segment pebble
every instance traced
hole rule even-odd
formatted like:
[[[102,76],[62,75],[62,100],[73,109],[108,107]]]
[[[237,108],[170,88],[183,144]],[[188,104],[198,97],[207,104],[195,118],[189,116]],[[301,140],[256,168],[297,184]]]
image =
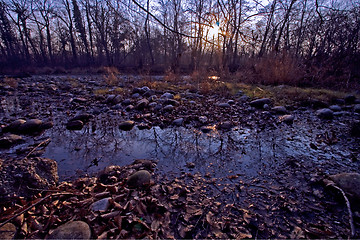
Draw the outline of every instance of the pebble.
[[[91,235],[91,231],[89,225],[86,223],[82,221],[71,221],[62,225],[57,228],[46,237],[46,239],[90,239]]]
[[[127,181],[128,186],[132,188],[136,188],[146,186],[144,185],[149,185],[150,183],[151,178],[151,174],[146,170],[140,170],[130,176]]]
[[[335,112],[339,112],[343,109],[338,105],[332,105],[328,108],[331,110]]]
[[[220,103],[219,102],[218,107],[225,108],[231,108],[231,105],[228,103]]]
[[[173,110],[174,108],[174,106],[172,105],[167,105],[162,109],[165,111],[169,111],[169,112]]]
[[[279,119],[280,122],[284,122],[288,124],[292,124],[295,118],[293,115],[282,115],[284,116],[280,116]]]
[[[91,206],[92,211],[96,211],[103,212],[107,211],[110,205],[110,199],[112,198],[108,197],[110,198],[104,198],[93,203]]]
[[[184,121],[184,119],[182,118],[177,118],[179,119],[175,119],[172,123],[173,125],[178,126],[182,126]]]
[[[217,127],[219,129],[226,130],[230,130],[233,126],[233,124],[229,121],[224,122],[220,123]]]
[[[250,102],[250,106],[260,109],[263,108],[264,105],[266,104],[270,104],[271,102],[272,101],[268,98],[264,98],[260,99],[254,100]]]
[[[163,99],[174,99],[174,95],[168,92],[164,93],[161,97]]]
[[[271,109],[271,110],[277,114],[285,114],[287,113],[287,109],[283,106],[276,106]]]
[[[134,121],[128,120],[130,121],[125,121],[120,123],[119,126],[119,128],[120,130],[129,131],[134,127],[135,123]]]
[[[332,119],[333,117],[333,111],[328,108],[322,108],[324,109],[320,109],[316,111],[316,114],[319,118],[324,119]]]
[[[136,107],[136,109],[141,110],[142,110],[148,106],[149,105],[149,101],[146,99],[141,99],[141,100],[137,102]]]
[[[79,120],[73,120],[75,121],[70,121],[66,124],[66,128],[69,130],[80,130],[82,129],[84,125],[83,121]]]

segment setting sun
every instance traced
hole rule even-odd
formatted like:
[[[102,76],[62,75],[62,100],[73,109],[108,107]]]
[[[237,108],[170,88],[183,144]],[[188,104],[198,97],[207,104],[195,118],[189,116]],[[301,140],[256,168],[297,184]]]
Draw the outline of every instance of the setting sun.
[[[217,36],[217,35],[220,31],[219,22],[216,22],[215,24],[210,27],[209,32],[209,36],[212,37]]]

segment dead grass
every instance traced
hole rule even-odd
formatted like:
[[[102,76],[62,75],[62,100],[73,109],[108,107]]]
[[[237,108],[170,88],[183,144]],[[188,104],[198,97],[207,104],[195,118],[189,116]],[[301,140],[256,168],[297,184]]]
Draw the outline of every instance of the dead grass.
[[[17,88],[18,86],[18,80],[14,78],[9,77],[5,77],[4,80],[4,84],[7,86],[9,86],[13,88]]]
[[[110,86],[114,86],[119,84],[120,80],[118,76],[119,74],[119,72],[117,68],[113,67],[104,67],[105,74],[104,77],[105,83]]]

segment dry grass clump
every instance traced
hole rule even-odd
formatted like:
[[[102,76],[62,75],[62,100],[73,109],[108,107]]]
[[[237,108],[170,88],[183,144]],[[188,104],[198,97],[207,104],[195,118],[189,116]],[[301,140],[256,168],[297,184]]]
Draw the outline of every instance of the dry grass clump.
[[[14,78],[9,77],[5,77],[4,80],[4,84],[7,86],[9,86],[13,88],[17,88],[18,86],[18,80]]]
[[[105,74],[104,77],[105,83],[110,86],[114,86],[118,84],[120,81],[119,76],[118,78],[119,73],[118,69],[114,67],[104,67]]]

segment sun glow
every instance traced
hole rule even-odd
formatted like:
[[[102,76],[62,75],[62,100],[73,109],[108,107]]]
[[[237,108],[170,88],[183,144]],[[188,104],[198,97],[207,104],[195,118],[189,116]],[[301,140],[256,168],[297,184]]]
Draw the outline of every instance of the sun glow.
[[[219,34],[220,30],[219,23],[217,22],[216,24],[212,25],[209,29],[209,36],[211,37],[215,37]]]

